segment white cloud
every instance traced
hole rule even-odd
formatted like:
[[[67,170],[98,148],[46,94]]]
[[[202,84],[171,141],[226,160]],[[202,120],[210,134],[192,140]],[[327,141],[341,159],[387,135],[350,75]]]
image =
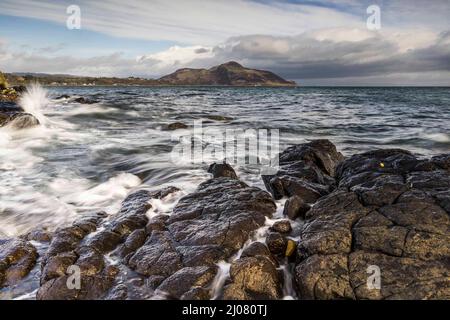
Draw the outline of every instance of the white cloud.
[[[364,24],[363,18],[326,8],[303,5],[296,5],[285,3],[269,4],[240,0],[216,0],[212,1],[192,0],[154,0],[150,1],[138,0],[120,1],[122,0],[94,1],[81,0],[77,2],[81,9],[81,27],[87,29],[119,37],[136,38],[150,40],[169,40],[186,44],[200,44],[209,45],[218,43],[230,37],[251,34],[291,35],[300,33],[310,29],[343,26],[360,26]],[[0,10],[3,14],[34,18],[56,22],[64,27],[67,16],[66,11],[67,3],[44,0],[39,1],[25,0],[1,0],[0,5]]]
[[[157,53],[144,55],[137,58],[137,63],[151,64],[153,68],[157,70],[159,73],[170,72],[177,68],[187,65],[193,61],[199,59],[203,59],[212,58],[214,55],[211,47],[197,46],[179,47],[181,46],[173,46],[168,49]]]
[[[372,83],[387,81],[398,84],[403,80],[408,84],[415,81],[422,84],[429,79],[430,83],[449,84],[450,38],[448,18],[449,8],[448,2],[437,0],[431,4],[420,0],[414,0],[407,3],[397,0],[382,3],[382,29],[376,32],[365,29],[365,1],[344,3],[335,1],[340,10],[308,5],[295,5],[284,2],[272,3],[261,3],[241,0],[225,1],[178,0],[168,1],[156,0],[148,1],[130,0],[126,2],[115,0],[100,2],[80,0],[83,28],[118,37],[137,38],[152,40],[172,40],[179,44],[149,55],[144,52],[133,60],[117,52],[83,58],[63,55],[56,47],[30,48],[21,50],[0,41],[0,68],[9,71],[26,71],[88,75],[119,76],[139,76],[158,77],[184,67],[209,67],[233,59],[251,67],[272,70],[289,79],[299,79],[310,83],[358,83],[357,79],[364,79]],[[64,28],[66,15],[65,10],[67,4],[56,3],[46,0],[37,2],[29,0],[1,0],[0,9],[1,13],[58,22]],[[347,13],[342,11],[343,6],[349,9]]]

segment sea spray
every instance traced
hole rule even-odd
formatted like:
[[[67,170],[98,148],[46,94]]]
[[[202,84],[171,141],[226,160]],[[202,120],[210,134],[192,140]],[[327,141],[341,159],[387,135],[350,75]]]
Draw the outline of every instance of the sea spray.
[[[48,93],[46,89],[42,87],[39,83],[33,83],[27,87],[27,89],[24,93],[19,100],[19,104],[26,113],[29,113],[36,117],[39,120],[40,124],[45,125],[47,119],[43,113],[43,109],[49,104]]]

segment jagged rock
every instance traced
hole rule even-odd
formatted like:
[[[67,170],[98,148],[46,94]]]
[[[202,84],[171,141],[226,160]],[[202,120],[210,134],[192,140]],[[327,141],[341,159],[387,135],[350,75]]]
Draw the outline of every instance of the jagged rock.
[[[284,255],[286,248],[287,244],[287,240],[280,233],[276,232],[270,232],[267,237],[266,240],[267,247],[268,247],[270,252],[276,255]]]
[[[77,97],[79,98],[75,98],[71,101],[74,102],[82,104],[91,104],[98,103],[98,101],[89,99],[87,98],[81,97]]]
[[[46,243],[46,242],[50,242],[52,238],[52,234],[48,230],[40,228],[32,230],[22,237],[26,240],[29,241],[34,241]]]
[[[24,129],[36,126],[40,124],[39,120],[31,114],[27,113],[17,113],[13,115],[6,121],[6,125],[16,129]]]
[[[264,225],[265,216],[271,216],[276,207],[269,194],[257,188],[248,186],[239,180],[227,177],[221,177],[208,180],[201,184],[195,192],[180,199],[169,218],[159,222],[151,227],[151,235],[144,244],[129,259],[129,266],[138,273],[147,277],[160,276],[166,279],[158,288],[159,291],[168,291],[170,295],[179,298],[189,296],[189,289],[181,282],[182,277],[178,273],[184,274],[182,270],[189,271],[208,270],[208,274],[212,269],[216,273],[215,264],[221,260],[226,260],[234,253],[238,251],[249,238],[254,230]],[[205,294],[205,290],[200,290],[201,295]]]
[[[210,299],[210,294],[208,290],[204,288],[199,287],[195,287],[193,288],[181,296],[180,300],[206,300]]]
[[[5,239],[0,241],[0,288],[5,287],[12,286],[29,273],[36,263],[38,256],[36,248],[28,242],[20,239]]]
[[[162,198],[179,189],[173,188],[167,188],[162,190],[154,192],[143,190],[130,194],[123,202],[120,210],[116,215],[109,217],[103,212],[91,214],[74,222],[72,226],[56,230],[43,261],[43,268],[41,276],[41,285],[37,294],[37,299],[113,299],[123,295],[133,294],[136,284],[128,278],[130,269],[127,269],[125,256],[135,252],[144,242],[147,235],[145,228],[148,221],[146,213],[151,206],[148,201],[153,198]],[[68,268],[73,265],[79,267],[81,274],[81,288],[68,289],[67,282],[69,278]],[[124,258],[124,264],[113,265],[104,256],[109,253]],[[121,288],[122,283],[116,283],[118,277],[129,285]],[[137,296],[144,297],[143,293]]]
[[[310,206],[303,200],[299,197],[295,195],[286,200],[286,201],[284,205],[283,214],[284,215],[289,217],[289,219],[294,220],[299,217],[303,219],[304,219],[307,212],[310,208]]]
[[[248,257],[256,257],[260,256],[265,257],[272,261],[272,263],[276,266],[278,266],[278,262],[276,259],[269,250],[269,248],[263,243],[258,241],[256,242],[252,242],[249,246],[244,249],[241,255],[241,258]]]
[[[64,99],[69,99],[70,97],[70,95],[64,94],[62,95],[60,95],[55,98],[55,99],[59,100]]]
[[[230,165],[226,163],[218,164],[217,163],[213,163],[208,169],[208,173],[209,173],[213,174],[213,178],[223,177],[227,177],[235,179],[239,179],[238,178],[234,170]]]
[[[176,122],[169,124],[166,126],[166,130],[172,130],[183,129],[187,129],[188,127],[187,125],[181,122]]]
[[[231,283],[224,288],[223,299],[230,300],[256,300],[279,299],[281,298],[281,281],[275,264],[269,259],[260,255],[252,257],[244,257],[233,262],[230,268],[230,273]]]
[[[207,115],[206,118],[216,121],[230,121],[234,119],[231,117],[219,115]]]
[[[445,166],[446,155],[430,160],[419,160],[409,152],[397,149],[371,151],[353,156],[342,162],[336,170],[337,190],[323,197],[307,212],[305,224],[302,228],[297,250],[298,262],[295,273],[300,298],[311,299],[445,299],[450,298],[448,263],[450,256],[450,222],[448,209],[445,205],[445,193],[450,187],[450,175]],[[380,269],[381,289],[368,287],[368,266],[375,266]]]
[[[270,228],[271,231],[282,233],[288,233],[292,230],[290,222],[287,220],[279,220],[281,221],[276,221]]]
[[[217,267],[200,266],[202,267],[187,267],[179,270],[175,273],[166,279],[162,282],[158,289],[159,290],[166,293],[171,297],[179,299],[184,295],[184,298],[186,298],[186,294],[193,288],[203,288],[208,286],[214,278],[217,271]]]
[[[275,199],[280,199],[285,196],[291,197],[297,196],[307,203],[313,203],[321,197],[329,193],[334,185],[334,181],[333,177],[338,163],[343,160],[342,154],[337,151],[335,146],[329,140],[315,140],[309,143],[293,146],[280,153],[279,158],[280,170],[274,175],[266,175],[262,177],[268,191],[272,194]]]

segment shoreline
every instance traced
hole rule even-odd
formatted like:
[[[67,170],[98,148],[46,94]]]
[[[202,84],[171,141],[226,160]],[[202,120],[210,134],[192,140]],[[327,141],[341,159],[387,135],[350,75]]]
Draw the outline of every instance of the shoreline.
[[[9,260],[0,260],[7,267],[0,272],[3,285],[17,287],[34,273],[38,299],[145,299],[158,294],[166,298],[189,299],[210,299],[214,294],[226,299],[281,299],[286,288],[278,269],[294,268],[293,274],[285,273],[284,277],[294,277],[293,292],[299,299],[380,299],[384,298],[417,299],[425,298],[438,299],[448,296],[450,288],[442,286],[448,266],[445,261],[449,258],[450,168],[450,154],[420,160],[407,151],[398,149],[380,149],[344,158],[328,140],[317,140],[306,144],[292,146],[280,153],[280,170],[275,175],[262,177],[268,191],[248,186],[240,180],[229,165],[211,165],[208,171],[213,177],[200,184],[196,192],[181,197],[170,215],[162,214],[146,217],[152,207],[150,199],[162,199],[179,191],[175,188],[168,188],[155,192],[140,190],[128,195],[116,215],[106,216],[100,212],[81,218],[70,226],[60,228],[54,232],[35,230],[17,239],[3,240],[0,244],[0,257],[10,256]],[[354,285],[367,277],[366,268],[371,264],[380,266],[383,276],[383,286],[380,291]],[[81,267],[83,291],[67,289],[65,271],[71,264]],[[287,198],[280,217],[274,200]],[[225,260],[230,271],[225,272],[216,264]],[[266,217],[276,217],[268,226]],[[413,291],[408,284],[411,280],[416,283]],[[262,233],[264,238],[254,238],[256,233]],[[433,279],[422,278],[431,272]],[[347,270],[343,278],[341,269]]]

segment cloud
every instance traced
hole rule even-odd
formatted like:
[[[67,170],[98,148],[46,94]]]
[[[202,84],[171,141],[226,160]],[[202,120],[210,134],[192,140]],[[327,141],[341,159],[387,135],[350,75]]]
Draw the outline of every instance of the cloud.
[[[309,84],[362,84],[358,79],[374,83],[400,84],[403,80],[405,84],[417,83],[450,84],[450,26],[448,20],[449,5],[447,1],[439,0],[428,2],[419,0],[405,1],[374,1],[380,4],[382,11],[382,30],[372,31],[365,28],[366,8],[372,1],[303,1],[301,5],[285,2],[233,0],[202,1],[198,0],[182,1],[147,1],[129,0],[125,6],[123,1],[115,0],[97,2],[80,0],[83,28],[119,37],[174,41],[178,44],[150,54],[144,52],[134,59],[122,55],[119,51],[85,58],[63,55],[57,47],[21,49],[0,41],[0,66],[8,71],[28,71],[85,75],[158,77],[184,67],[207,68],[233,59],[250,67],[271,70],[286,78]],[[5,14],[23,16],[56,22],[65,26],[65,8],[69,3],[62,2],[19,0],[3,0],[0,4],[0,11]]]
[[[212,48],[208,47],[200,46],[187,46],[189,47],[172,46],[167,50],[157,53],[144,55],[137,58],[137,63],[142,63],[148,66],[151,65],[154,70],[156,69],[160,74],[170,72],[175,69],[180,68],[191,63],[192,61],[200,59],[205,59],[212,58],[213,56]]]
[[[343,26],[361,26],[364,22],[360,16],[356,16],[329,8],[316,6],[274,2],[265,3],[241,0],[217,0],[213,1],[191,0],[154,0],[150,1],[138,0],[130,0],[125,3],[121,0],[97,1],[81,0],[77,2],[81,10],[81,28],[102,33],[117,37],[135,38],[149,40],[167,40],[186,45],[196,45],[200,43],[206,45],[216,44],[225,40],[230,37],[251,34],[263,34],[288,35],[297,34],[313,28],[321,28]],[[66,8],[72,3],[64,1],[1,0],[0,5],[0,13],[8,15],[26,17],[55,22],[64,27],[67,19]]]
[[[48,58],[33,51],[29,53],[18,52],[12,53],[0,46],[0,64],[8,65],[10,69],[17,71],[27,71],[77,74],[82,75],[127,76],[132,75],[139,76],[158,77],[183,67],[209,67],[234,59],[252,68],[268,69],[281,75],[286,78],[300,80],[300,83],[316,84],[331,83],[332,79],[346,79],[351,83],[358,84],[357,78],[369,80],[374,83],[378,83],[377,77],[398,84],[402,78],[409,82],[419,79],[418,74],[423,73],[422,84],[428,79],[434,83],[439,80],[442,85],[450,85],[450,31],[430,36],[427,31],[409,30],[411,34],[390,32],[382,33],[368,33],[364,30],[349,29],[346,33],[343,29],[325,29],[320,31],[308,32],[295,36],[268,36],[260,35],[233,37],[222,43],[213,47],[201,46],[189,46],[185,47],[175,46],[161,52],[141,56],[136,59],[128,59],[119,53],[89,58],[78,58],[63,56]],[[409,40],[402,42],[397,41],[397,37],[412,38],[413,33],[416,37],[416,41]],[[335,83],[343,83],[343,80],[335,80]]]

